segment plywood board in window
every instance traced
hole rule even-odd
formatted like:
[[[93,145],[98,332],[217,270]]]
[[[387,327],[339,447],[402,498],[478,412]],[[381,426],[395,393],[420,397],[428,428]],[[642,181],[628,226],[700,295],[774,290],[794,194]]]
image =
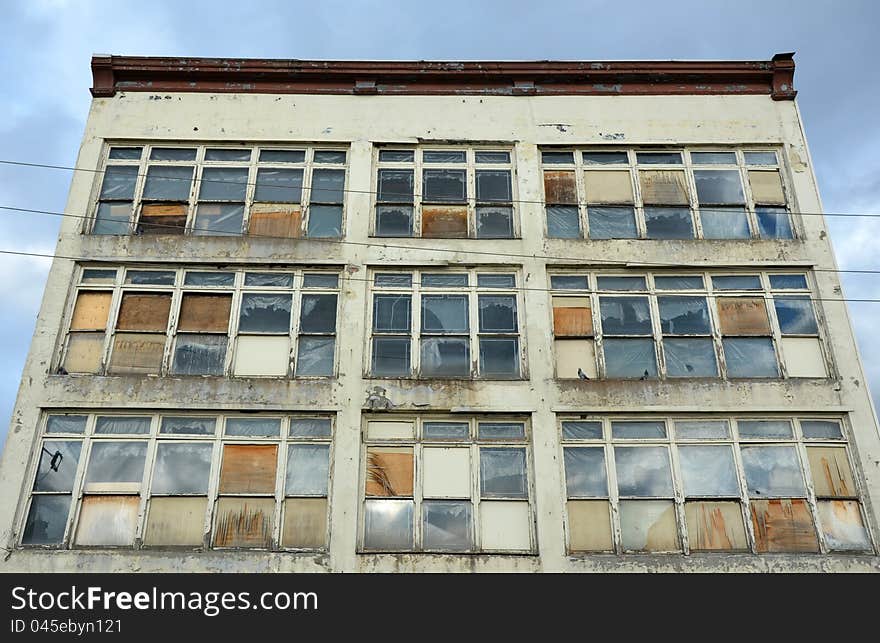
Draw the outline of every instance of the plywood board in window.
[[[302,215],[300,206],[287,203],[254,203],[249,216],[248,234],[255,236],[266,236],[275,237],[298,238],[302,236]]]
[[[574,171],[554,171],[546,170],[544,174],[545,203],[550,204],[577,204],[578,201],[577,196],[576,177]]]
[[[113,348],[108,369],[111,374],[123,375],[127,374],[136,375],[158,374],[161,368],[166,338],[165,334],[125,333],[117,333],[114,338]]]
[[[688,533],[690,551],[740,551],[749,549],[739,502],[690,501],[685,504],[685,511]]]
[[[284,519],[282,531],[282,546],[288,548],[322,548],[326,546],[327,517],[327,498],[287,498],[284,505]]]
[[[171,294],[125,292],[123,294],[116,326],[120,330],[147,331],[159,331],[164,332],[167,328],[171,302]]]
[[[774,552],[818,552],[818,543],[812,517],[806,500],[800,499],[751,500],[751,518],[754,530],[757,551],[761,553]]]
[[[613,550],[609,504],[608,500],[572,500],[567,502],[569,537],[569,551],[573,553],[580,552],[605,552]]]
[[[71,324],[71,330],[105,330],[112,297],[111,292],[94,292],[82,291],[78,295],[74,309]]]
[[[221,294],[185,293],[182,299],[178,327],[178,331],[198,331],[227,332],[231,303],[231,295]]]
[[[199,546],[203,544],[204,536],[207,501],[206,497],[155,497],[150,500],[149,512],[144,540],[145,545],[170,546]]]
[[[99,373],[101,369],[102,358],[105,335],[101,333],[70,333],[68,340],[68,345],[64,360],[63,367],[68,373]]]
[[[593,336],[593,325],[589,297],[553,297],[552,302],[553,306],[554,332],[555,337],[564,337],[569,336],[574,337]]]
[[[126,496],[117,495],[113,496],[87,496],[83,497],[75,539],[75,544],[83,546],[124,546],[133,544],[137,522],[139,499],[138,495]]]
[[[717,298],[717,303],[722,333],[729,336],[770,336],[770,328],[765,303],[763,298],[740,297],[736,298],[731,297]]]
[[[785,337],[781,339],[788,377],[804,377],[823,378],[827,377],[825,361],[818,338],[808,337]]]
[[[785,198],[780,176],[778,171],[771,171],[749,170],[748,174],[753,200],[756,204],[773,205],[785,205]]]
[[[816,495],[820,497],[853,497],[857,495],[855,484],[849,464],[845,447],[807,446],[807,453],[813,485]]]
[[[288,374],[290,358],[290,339],[286,336],[238,336],[233,371],[236,376],[275,376],[282,377]]]
[[[455,448],[425,447],[423,451],[423,462],[424,466],[423,481],[423,496],[441,498],[469,498],[471,494],[470,453],[469,448]]]
[[[424,206],[422,212],[422,236],[432,238],[466,238],[468,234],[467,206]]]
[[[526,551],[531,549],[530,535],[531,531],[531,521],[528,502],[516,501],[484,501],[480,503],[480,519],[481,545],[483,550],[497,550]]]
[[[554,345],[554,351],[556,362],[556,377],[562,379],[586,379],[579,374],[579,369],[586,378],[593,379],[597,378],[597,372],[594,342],[588,339],[581,340],[571,339],[555,340]]]
[[[586,170],[584,176],[587,202],[593,204],[633,204],[633,192],[630,172],[626,170],[604,171],[596,171]]]
[[[139,219],[137,230],[139,234],[175,234],[180,235],[184,234],[187,220],[188,204],[176,203],[154,203],[143,205]]]
[[[214,547],[248,547],[267,548],[271,546],[271,539],[275,500],[270,498],[249,498],[227,497],[218,500],[215,512],[216,516],[214,536]]]
[[[277,456],[277,445],[240,445],[229,444],[224,445],[219,488],[220,493],[273,493],[275,488]]]
[[[401,448],[376,447],[367,449],[366,496],[411,496],[413,492],[413,475],[414,471],[413,452],[412,448]]]

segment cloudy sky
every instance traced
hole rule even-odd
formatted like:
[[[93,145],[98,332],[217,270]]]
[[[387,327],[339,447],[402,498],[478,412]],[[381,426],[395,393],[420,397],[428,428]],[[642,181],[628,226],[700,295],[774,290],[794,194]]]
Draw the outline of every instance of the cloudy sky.
[[[776,52],[797,51],[796,87],[826,212],[880,213],[880,120],[876,117],[880,82],[875,48],[880,3],[849,0],[804,2],[772,0],[640,2],[600,1],[447,0],[431,3],[406,0],[235,1],[5,0],[0,28],[0,115],[0,158],[69,166],[74,163],[90,101],[90,56],[94,53],[145,55],[343,59],[584,59],[768,59]],[[4,439],[38,310],[50,260],[0,256],[0,445]],[[0,166],[0,205],[63,211],[71,176],[66,171]],[[876,252],[880,219],[831,218],[829,224],[841,268],[880,268]],[[0,211],[0,248],[51,254],[56,242],[59,218]],[[880,343],[872,338],[880,304],[849,304],[875,400],[880,392]],[[843,275],[844,289],[848,298],[880,298],[880,275]]]

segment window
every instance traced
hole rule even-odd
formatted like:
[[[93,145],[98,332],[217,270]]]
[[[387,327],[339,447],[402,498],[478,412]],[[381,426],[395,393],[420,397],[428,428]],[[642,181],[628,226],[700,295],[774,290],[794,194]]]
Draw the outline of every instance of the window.
[[[286,271],[182,269],[157,269],[129,267],[106,269],[83,268],[74,298],[68,335],[61,363],[62,372],[119,375],[193,375],[257,377],[330,377],[334,371],[338,273],[295,268]]]
[[[373,416],[365,418],[363,460],[362,551],[484,552],[535,552],[530,486],[528,432],[527,424],[523,419],[488,417],[406,417]]]
[[[480,272],[464,269],[460,271],[374,272],[371,316],[372,340],[370,372],[375,377],[393,377],[458,378],[516,379],[523,377],[523,361],[519,335],[518,296],[515,289],[516,275],[509,273]]]
[[[791,239],[793,235],[776,152],[733,149],[712,151],[688,150],[657,151],[622,149],[542,150],[544,193],[548,238],[630,239],[737,239],[762,238]]]
[[[630,273],[554,273],[550,275],[555,357],[557,378],[590,380],[598,378],[631,379],[678,378],[825,378],[828,373],[811,293],[804,273],[719,274],[711,273]]]
[[[634,417],[560,416],[567,505],[566,531],[570,553],[605,552],[769,552],[872,551],[839,418],[744,417],[668,417],[643,415]]]
[[[242,235],[295,238],[299,237],[338,238],[342,236],[347,152],[344,148],[327,149],[308,146],[292,149],[265,147],[213,147],[209,146],[165,147],[147,145],[138,147],[113,146],[109,148],[91,230],[92,234],[191,234],[213,236]]]
[[[61,547],[134,547],[136,534],[141,534],[142,547],[325,549],[328,543],[328,487],[332,423],[331,417],[253,414],[224,416],[174,412],[160,415],[48,415],[35,473],[33,490],[21,544]]]
[[[511,151],[458,146],[449,148],[402,148],[380,147],[376,149],[377,166],[374,237],[479,238],[514,238],[516,234],[513,203],[514,199]]]

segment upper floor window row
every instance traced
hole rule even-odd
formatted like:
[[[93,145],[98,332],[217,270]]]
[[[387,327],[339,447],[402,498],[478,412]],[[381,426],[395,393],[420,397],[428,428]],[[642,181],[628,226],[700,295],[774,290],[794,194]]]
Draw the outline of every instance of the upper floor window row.
[[[791,239],[794,235],[789,217],[790,200],[787,196],[776,150],[740,149],[707,150],[703,149],[668,150],[604,149],[566,150],[553,148],[541,150],[548,238],[643,239]]]
[[[249,235],[253,236],[338,238],[342,236],[344,195],[346,182],[347,148],[301,146],[294,148],[266,147],[234,147],[146,145],[134,147],[111,147],[108,152],[104,173],[96,199],[92,234],[123,235],[134,234],[190,234],[210,236]]]

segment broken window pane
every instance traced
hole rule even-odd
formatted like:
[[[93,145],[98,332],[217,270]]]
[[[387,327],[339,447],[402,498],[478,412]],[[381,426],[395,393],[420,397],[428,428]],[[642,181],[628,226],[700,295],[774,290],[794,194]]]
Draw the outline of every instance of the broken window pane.
[[[664,421],[614,421],[611,423],[612,431],[612,438],[617,439],[666,438],[666,427]]]
[[[126,273],[125,283],[136,285],[173,285],[175,280],[175,273],[171,271],[139,270],[128,270]]]
[[[107,324],[112,296],[111,292],[98,292],[82,291],[78,294],[71,321],[71,330],[104,330]]]
[[[290,495],[327,495],[329,467],[329,445],[323,444],[298,444],[289,446],[286,473],[285,494]]]
[[[655,170],[644,170],[639,172],[639,177],[641,188],[642,200],[645,205],[678,205],[687,206],[689,202],[685,173],[681,171]]]
[[[570,275],[552,275],[550,278],[551,284],[551,288],[556,289],[578,289],[585,290],[589,288],[588,281],[586,276]]]
[[[745,531],[739,502],[685,502],[685,512],[689,541],[690,551],[748,551],[748,543]]]
[[[592,206],[588,208],[589,234],[590,239],[616,239],[637,238],[638,234],[636,227],[634,210],[630,207],[596,207]]]
[[[602,290],[637,291],[641,291],[646,290],[646,281],[644,277],[630,277],[608,276],[597,276],[598,288]]]
[[[690,210],[685,208],[671,208],[645,207],[644,212],[648,239],[689,239],[694,237],[694,233]]]
[[[187,416],[175,417],[167,416],[162,418],[160,434],[175,435],[214,435],[216,426],[216,419],[212,417],[203,417]]]
[[[512,208],[500,206],[481,206],[476,208],[476,226],[478,238],[513,238],[513,219]]]
[[[263,273],[249,272],[245,274],[245,286],[254,286],[273,287],[292,288],[294,275],[290,273]]]
[[[410,338],[375,337],[373,341],[372,364],[371,371],[373,376],[408,376],[411,370],[410,357]]]
[[[89,459],[84,491],[88,492],[103,491],[117,491],[138,492],[143,475],[147,446],[146,442],[93,441]]]
[[[582,153],[584,165],[596,165],[619,164],[628,164],[628,156],[626,152],[585,152]]]
[[[626,551],[653,552],[664,552],[675,551],[680,549],[674,504],[670,501],[620,501],[619,506],[622,548]]]
[[[464,163],[466,160],[466,151],[442,150],[423,150],[423,163]]]
[[[116,326],[120,330],[157,331],[166,332],[171,303],[171,294],[161,294],[124,292],[122,298]]]
[[[543,164],[574,164],[574,157],[573,152],[542,151],[541,155]]]
[[[414,150],[379,150],[379,162],[413,162],[414,158]]]
[[[706,207],[700,207],[700,217],[704,239],[750,239],[750,232],[746,213],[744,209],[740,208]]]
[[[199,201],[232,201],[241,202],[245,200],[248,177],[248,168],[206,168],[202,170]]]
[[[207,494],[213,446],[209,443],[160,442],[157,446],[157,452],[151,489],[152,494]]]
[[[481,497],[486,498],[500,497],[523,498],[528,497],[528,490],[526,472],[526,460],[525,449],[515,448],[491,448],[481,447],[480,452],[480,481]]]
[[[680,152],[637,152],[637,162],[641,164],[681,164],[681,156]]]
[[[76,545],[89,546],[124,546],[133,544],[136,529],[140,496],[85,496],[82,501],[75,539]]]
[[[211,233],[224,234],[240,234],[242,230],[242,224],[244,212],[244,205],[232,204],[203,204],[197,206],[196,218],[193,233],[199,235],[206,235]]]
[[[761,338],[724,338],[722,342],[727,369],[728,377],[733,378],[758,377],[778,377],[779,373],[774,350],[772,340]]]
[[[858,495],[847,456],[846,447],[807,446],[807,453],[814,490],[818,497],[854,497]]]
[[[468,221],[467,206],[424,206],[422,210],[422,236],[430,238],[466,238],[468,234]]]
[[[427,273],[422,273],[421,278],[421,287],[455,287],[468,285],[468,275],[455,273],[453,274],[439,273],[435,274]]]
[[[770,335],[770,328],[764,299],[759,297],[725,297],[716,299],[720,321],[721,330],[724,335]]]
[[[196,156],[196,150],[192,148],[175,148],[155,147],[151,149],[150,160],[171,161],[180,161],[195,160]]]
[[[330,437],[331,433],[331,420],[327,418],[294,418],[290,419],[289,437]]]
[[[564,448],[564,456],[567,494],[569,498],[580,497],[604,497],[608,495],[604,451],[602,447],[592,448]]]
[[[509,439],[520,440],[525,438],[525,425],[521,422],[480,422],[478,425],[478,435],[479,439]]]
[[[286,203],[301,203],[303,180],[303,169],[294,169],[262,168],[258,170],[254,199],[255,202]]]
[[[707,303],[704,297],[660,296],[658,300],[662,331],[666,334],[680,335],[695,334],[710,334],[711,330]]]
[[[133,200],[135,187],[138,174],[138,166],[107,166],[105,171],[99,198],[103,200]]]
[[[220,493],[273,493],[275,488],[275,475],[277,460],[277,445],[240,445],[226,444],[223,448],[223,456],[219,486]]]
[[[818,502],[818,513],[826,544],[830,550],[839,551],[871,551],[871,544],[862,519],[859,502],[851,500],[837,500],[827,501],[823,500]]]
[[[163,334],[131,333],[117,333],[114,338],[113,349],[108,369],[109,374],[130,375],[158,374],[161,368],[167,336]]]
[[[337,274],[325,273],[306,273],[303,278],[303,288],[329,288],[336,289],[338,286],[339,277]]]
[[[785,204],[785,197],[780,175],[778,171],[764,171],[748,170],[748,176],[754,202],[760,204]]]
[[[136,231],[137,234],[158,234],[165,235],[170,234],[183,235],[186,227],[188,206],[184,204],[143,203],[141,209]]]
[[[367,496],[413,496],[413,476],[414,472],[413,451],[411,447],[394,448],[390,447],[372,447],[367,449],[367,472],[365,484],[365,492]]]
[[[593,332],[590,298],[586,297],[552,297],[553,311],[553,328],[555,337],[570,337],[591,336]]]
[[[289,333],[290,328],[290,320],[292,301],[292,296],[288,294],[266,294],[244,293],[242,297],[239,324],[239,332]]]
[[[581,238],[578,208],[575,206],[551,206],[546,206],[547,220],[547,234],[549,238]]]
[[[569,542],[569,551],[573,552],[596,551],[608,552],[613,550],[613,546],[609,506],[609,502],[604,500],[575,500],[567,502]]]
[[[656,290],[687,290],[704,289],[703,278],[699,276],[655,276],[654,279]]]
[[[614,446],[614,453],[618,487],[620,496],[625,497],[631,496],[636,497],[642,496],[671,497],[673,493],[672,481],[667,447],[628,447]]]
[[[336,324],[337,295],[321,294],[308,294],[302,296],[302,307],[300,325],[301,332],[308,333],[334,333]]]
[[[109,152],[109,159],[114,160],[140,160],[142,153],[142,147],[112,147]]]
[[[307,236],[314,238],[336,238],[342,236],[342,206],[330,205],[313,205],[309,206],[309,214],[307,232]]]
[[[693,170],[696,185],[698,198],[702,205],[715,204],[741,204],[745,203],[742,187],[741,177],[738,170]]]
[[[806,490],[795,447],[784,445],[774,445],[770,446],[741,446],[741,453],[750,497],[777,497],[806,496]]]
[[[740,437],[745,439],[768,438],[776,439],[781,438],[783,439],[792,437],[792,431],[791,422],[787,420],[745,420],[739,419],[737,424]]]
[[[82,443],[81,441],[45,441],[42,445],[36,477],[33,488],[34,491],[69,492],[73,489]]]
[[[114,434],[123,435],[146,434],[150,433],[151,417],[99,416],[96,421],[95,434]]]
[[[774,297],[774,304],[781,332],[785,334],[817,334],[818,330],[814,313],[809,297]]]
[[[512,200],[511,177],[509,170],[476,170],[476,200],[482,202],[508,202]]]
[[[423,497],[448,498],[469,498],[471,494],[470,449],[466,448],[432,448],[426,447],[423,451]]]
[[[528,502],[494,501],[481,501],[480,506],[481,545],[483,550],[522,551],[528,551],[532,549],[531,539],[532,521]]]
[[[413,210],[412,206],[387,206],[379,205],[376,209],[376,236],[385,237],[409,237],[413,235]]]
[[[777,162],[776,153],[772,151],[759,151],[755,152],[744,152],[745,161],[747,165],[776,165]]]
[[[281,420],[277,418],[227,418],[225,428],[225,434],[229,436],[264,437],[274,437],[280,435],[280,430]]]
[[[514,338],[489,338],[481,337],[479,341],[480,359],[480,374],[484,376],[511,377],[518,377],[520,373],[519,352],[518,340]]]
[[[229,272],[204,272],[188,271],[185,276],[184,285],[193,286],[232,286],[234,283],[235,273]]]
[[[516,332],[517,328],[516,298],[511,295],[479,295],[479,332]]]
[[[841,427],[839,421],[811,420],[802,419],[800,423],[804,437],[822,439],[820,438],[842,439]]]
[[[656,359],[653,339],[605,339],[603,343],[606,378],[636,378],[640,379],[652,377],[656,377],[657,373]]]
[[[466,197],[466,170],[436,169],[434,170],[423,170],[423,199],[428,202],[449,202],[464,201]]]
[[[794,237],[786,208],[776,207],[756,207],[756,214],[758,222],[759,231],[761,238],[778,239],[790,239]]]
[[[771,288],[776,289],[807,289],[808,287],[805,275],[795,274],[772,274],[769,276]]]
[[[73,415],[52,415],[47,418],[46,433],[65,433],[80,434],[84,433],[87,420],[87,416]]]
[[[260,150],[259,162],[282,163],[302,163],[305,159],[305,152],[300,150]]]
[[[34,495],[32,499],[22,539],[22,545],[37,545],[60,544],[63,539],[69,511],[71,497],[67,495]]]
[[[177,334],[174,357],[172,367],[172,373],[178,375],[223,375],[227,344],[227,337],[223,335],[211,335]]]
[[[475,163],[510,163],[510,153],[505,151],[483,151],[477,150],[475,153]]]
[[[214,538],[214,547],[251,547],[268,548],[271,544],[275,503],[273,498],[248,498],[220,497],[216,507],[216,524]]]
[[[781,499],[777,500],[751,500],[751,516],[756,544],[756,549],[759,553],[776,552],[817,552],[819,548],[816,534],[810,510],[805,500],[793,499]]]
[[[705,165],[720,164],[736,164],[736,156],[735,152],[691,152],[691,157],[692,163]]]
[[[427,295],[422,297],[421,304],[422,308],[421,312],[422,320],[421,326],[423,332],[468,332],[468,297],[463,295]]]
[[[289,498],[284,501],[284,521],[282,529],[281,542],[282,547],[293,548],[326,548],[327,532],[327,498]]]
[[[178,331],[205,331],[226,332],[229,322],[232,295],[218,294],[184,293],[179,314]]]
[[[251,157],[251,149],[208,148],[205,153],[205,161],[249,161]]]
[[[314,152],[314,162],[319,163],[338,164],[345,163],[346,157],[346,152],[341,150],[320,150]]]
[[[675,421],[675,430],[676,438],[680,440],[693,439],[729,439],[729,423],[725,420],[696,420],[694,421]]]
[[[545,203],[549,205],[556,204],[578,204],[577,192],[576,177],[574,171],[553,171],[545,170],[543,176],[545,195]]]
[[[685,496],[721,496],[738,497],[740,492],[731,446],[679,446],[678,450]]]
[[[413,200],[413,171],[408,169],[380,169],[378,172],[378,194],[377,198],[378,202],[407,203],[411,204]]]
[[[664,354],[666,361],[667,375],[671,377],[714,377],[718,375],[718,370],[713,341],[708,338],[664,338],[663,343]]]
[[[468,376],[470,372],[469,340],[465,338],[422,338],[421,343],[421,375],[426,376]]]
[[[194,547],[204,544],[205,518],[208,500],[204,497],[154,497],[150,499],[149,511],[144,538],[144,544],[150,546],[177,546],[186,545]]]
[[[603,333],[607,335],[651,335],[652,327],[647,297],[600,297],[600,305]]]
[[[600,421],[562,421],[562,435],[563,439],[602,439],[603,435],[602,424]]]
[[[443,501],[434,500],[424,502],[422,506],[424,529],[424,546],[426,550],[447,551],[466,551],[471,549],[473,545],[471,529],[471,502]]]
[[[633,193],[631,177],[629,170],[613,171],[594,171],[586,170],[584,176],[586,198],[589,203],[607,204],[616,203],[624,203],[629,204],[633,203]]]
[[[331,376],[333,372],[333,362],[335,347],[335,338],[301,336],[299,342],[296,369],[296,376]]]
[[[149,166],[143,193],[143,199],[166,201],[189,201],[194,168],[190,166]]]
[[[410,500],[368,500],[365,503],[364,532],[364,548],[370,550],[406,550],[413,548],[413,523],[414,503]]]

